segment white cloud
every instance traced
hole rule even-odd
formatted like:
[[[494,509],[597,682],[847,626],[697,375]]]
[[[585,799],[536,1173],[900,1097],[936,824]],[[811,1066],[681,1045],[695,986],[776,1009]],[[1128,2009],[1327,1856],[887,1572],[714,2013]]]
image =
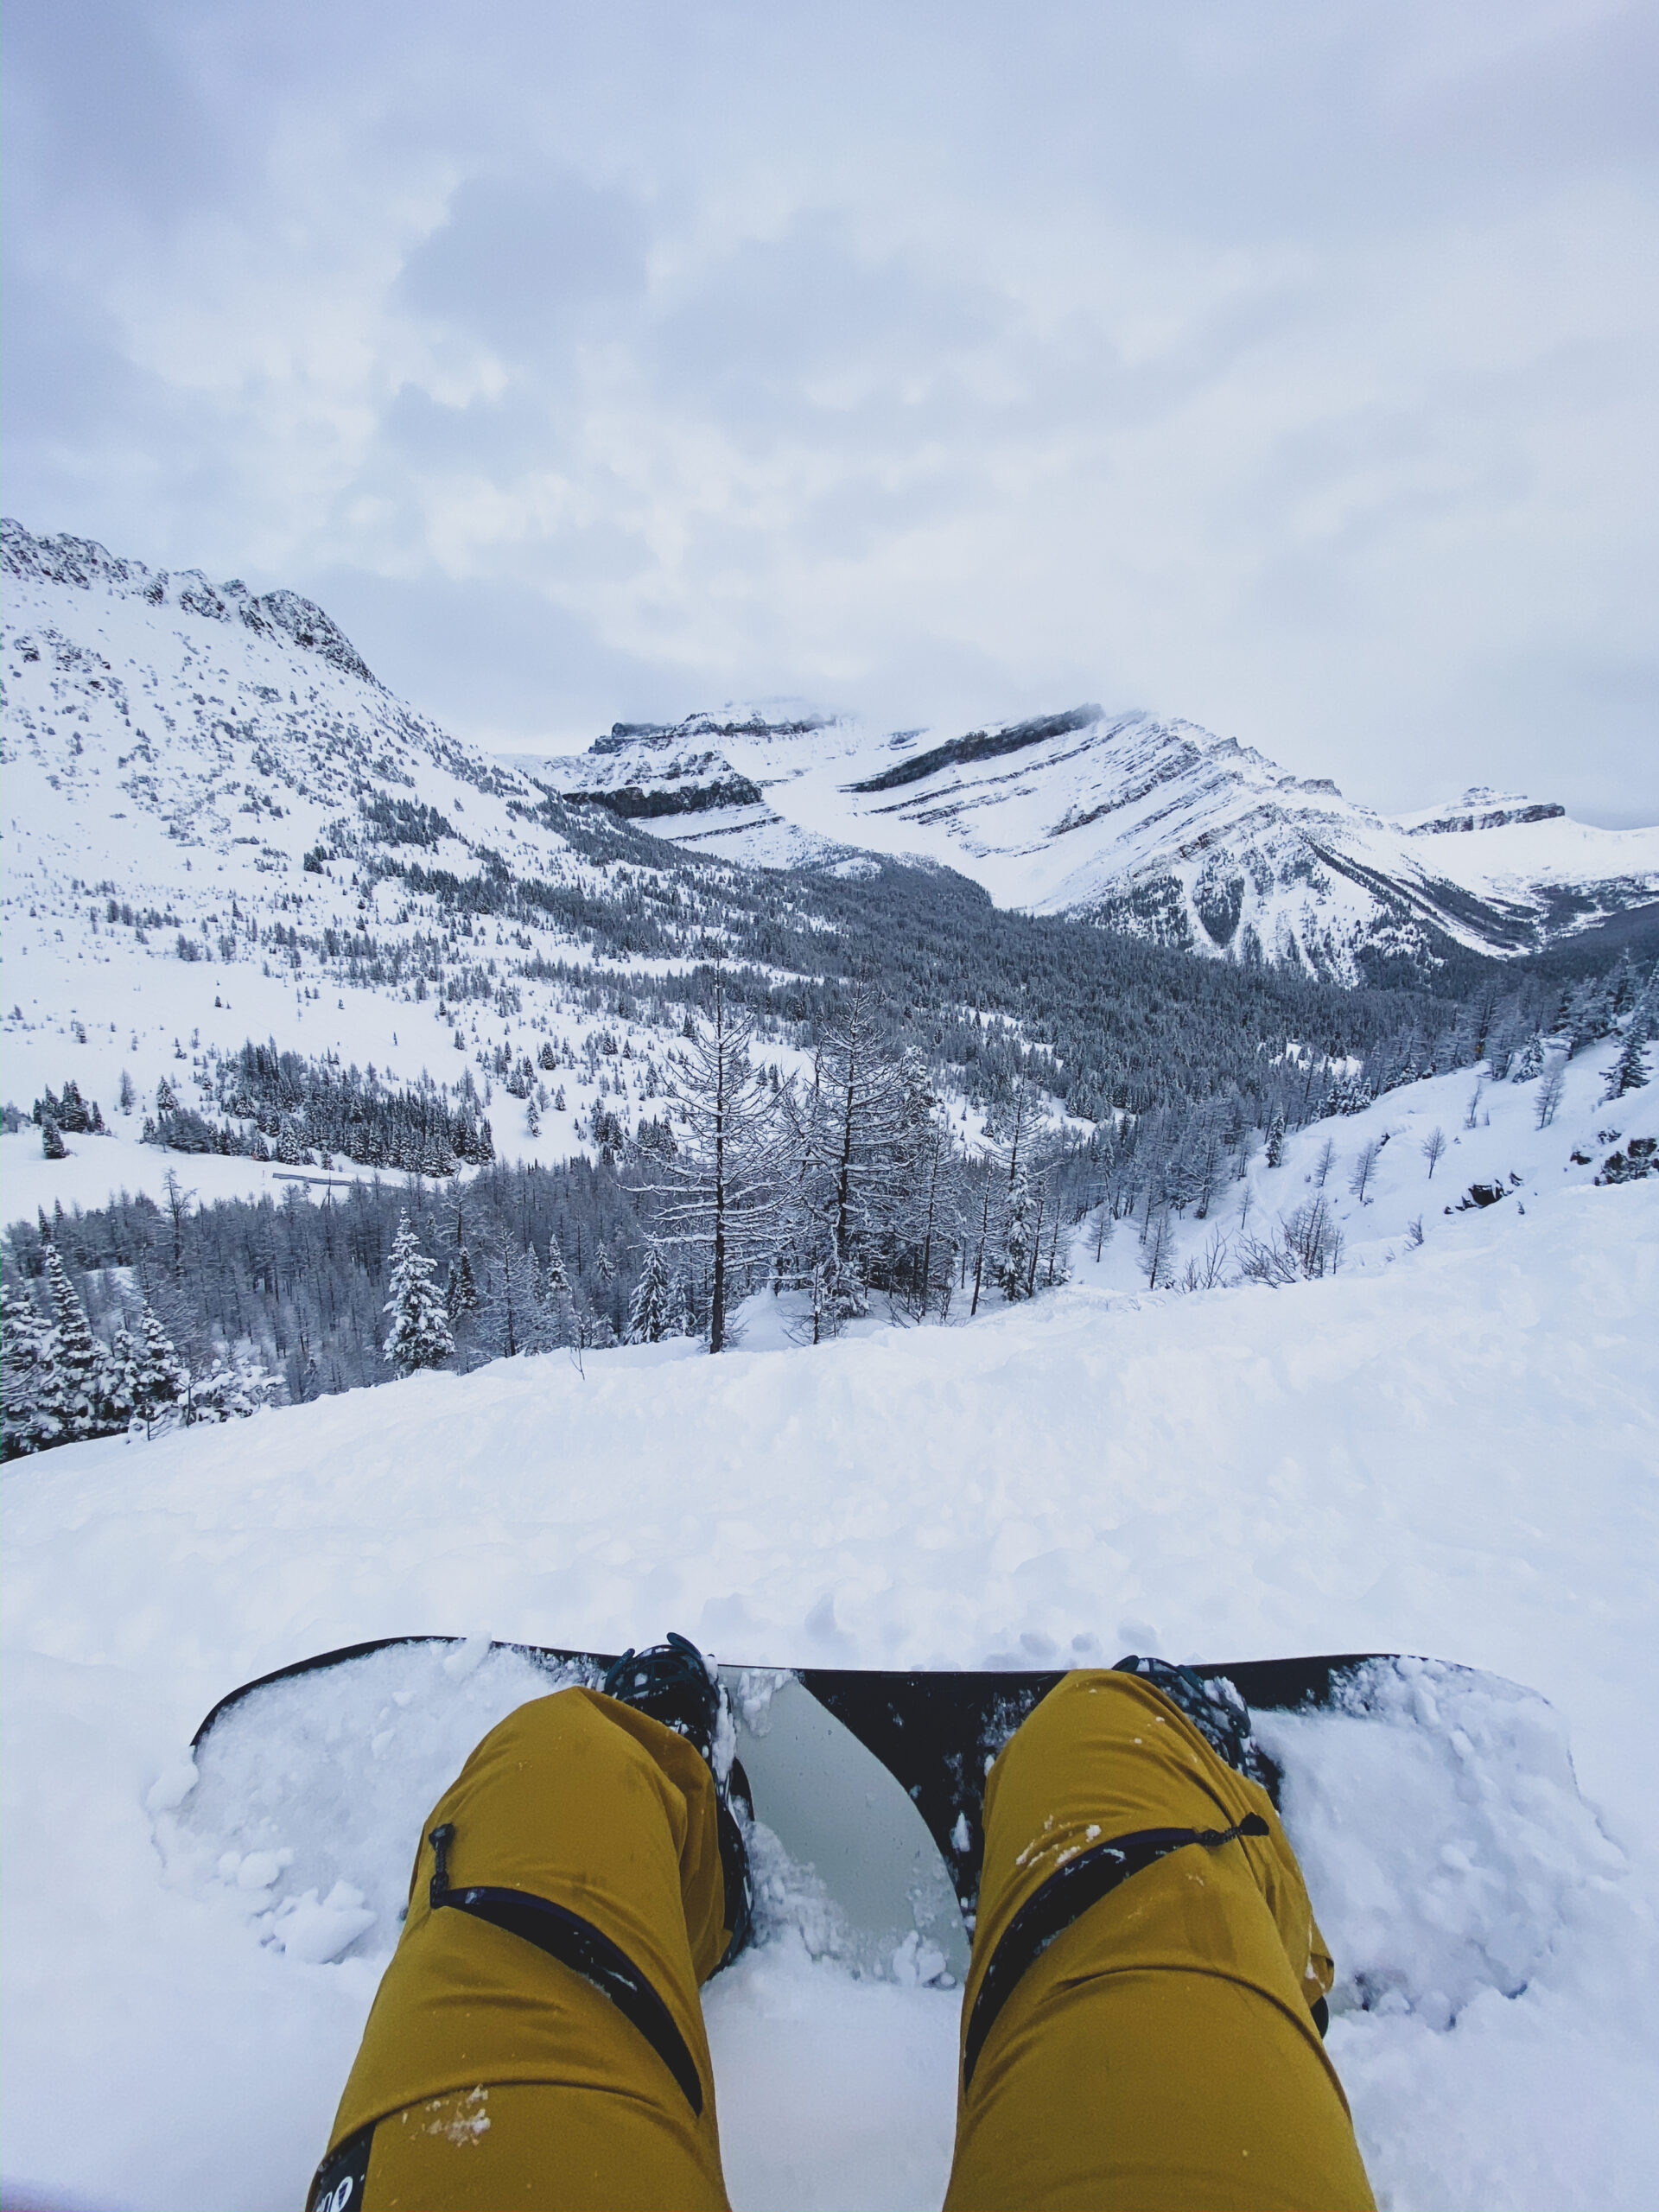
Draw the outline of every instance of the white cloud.
[[[287,582],[326,597],[387,678],[462,728],[520,742],[734,694],[801,690],[944,719],[1098,696],[1189,714],[1388,806],[1492,779],[1624,819],[1659,810],[1655,720],[1656,283],[1649,16],[1618,4],[1156,5],[684,10],[652,0],[602,10],[289,7],[276,19],[184,1],[87,10],[14,0],[8,54],[8,503],[35,528],[73,527],[144,557]]]

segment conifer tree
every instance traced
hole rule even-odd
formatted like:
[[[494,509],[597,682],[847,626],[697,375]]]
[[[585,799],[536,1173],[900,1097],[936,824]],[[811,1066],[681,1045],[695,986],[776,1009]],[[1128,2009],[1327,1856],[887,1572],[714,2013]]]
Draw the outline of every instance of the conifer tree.
[[[558,1340],[553,1302],[557,1292],[540,1265],[533,1247],[508,1254],[505,1273],[512,1285],[518,1351],[523,1353],[541,1353],[553,1349]]]
[[[54,1423],[48,1408],[54,1383],[50,1327],[28,1297],[7,1286],[0,1293],[0,1457],[9,1459],[35,1452],[57,1440]]]
[[[1545,1057],[1544,1039],[1541,1033],[1535,1030],[1511,1064],[1510,1080],[1517,1083],[1531,1081],[1543,1071]]]
[[[1274,1114],[1268,1132],[1265,1148],[1265,1164],[1269,1169],[1276,1168],[1281,1165],[1286,1138],[1286,1117],[1281,1108]]]
[[[138,1348],[137,1340],[123,1321],[117,1327],[100,1370],[98,1420],[99,1432],[114,1433],[130,1429],[134,1421],[133,1386]]]
[[[629,1306],[627,1342],[633,1344],[656,1343],[679,1333],[673,1283],[661,1245],[654,1237],[648,1243],[644,1267]]]
[[[241,1354],[232,1363],[218,1355],[207,1374],[189,1378],[182,1414],[187,1425],[217,1423],[250,1416],[266,1405],[277,1381],[256,1360]]]
[[[454,1353],[454,1340],[443,1301],[431,1281],[436,1264],[423,1253],[406,1210],[403,1214],[392,1250],[390,1294],[384,1309],[391,1321],[383,1356],[400,1377],[439,1365]]]
[[[467,1249],[462,1244],[455,1262],[452,1263],[446,1285],[445,1303],[447,1316],[453,1328],[460,1326],[479,1308],[480,1295],[474,1273]]]
[[[78,1440],[98,1433],[104,1359],[55,1244],[48,1244],[45,1255],[45,1270],[53,1306],[54,1374],[47,1407],[58,1423],[57,1441]]]
[[[556,1238],[550,1236],[546,1264],[542,1278],[542,1294],[551,1331],[551,1342],[556,1344],[569,1344],[584,1339],[576,1298]]]
[[[727,1347],[728,1299],[747,1265],[768,1256],[779,1213],[779,1193],[784,1169],[774,1125],[775,1096],[753,1071],[749,1055],[755,1027],[753,1015],[733,1006],[723,970],[716,970],[709,1025],[694,1027],[679,1065],[676,1100],[685,1129],[674,1158],[660,1163],[666,1180],[655,1187],[665,1198],[660,1230],[664,1243],[709,1255],[709,1351],[716,1353]]]
[[[1618,1059],[1605,1077],[1604,1103],[1611,1103],[1635,1089],[1643,1086],[1649,1079],[1645,1057],[1645,1039],[1637,1023],[1632,1020]]]
[[[995,1276],[1007,1302],[1014,1303],[1026,1297],[1037,1249],[1033,1220],[1033,1198],[1029,1179],[1023,1166],[1018,1166],[1005,1203],[1002,1227],[1002,1248]]]
[[[1069,1281],[1071,1273],[1066,1243],[1063,1240],[1064,1230],[1060,1194],[1058,1187],[1053,1194],[1047,1241],[1047,1254],[1045,1269],[1045,1281],[1047,1287],[1056,1287]]]
[[[132,1418],[143,1423],[148,1436],[158,1424],[168,1420],[180,1406],[188,1381],[179,1356],[148,1300],[141,1307],[136,1332],[132,1338],[125,1386]]]

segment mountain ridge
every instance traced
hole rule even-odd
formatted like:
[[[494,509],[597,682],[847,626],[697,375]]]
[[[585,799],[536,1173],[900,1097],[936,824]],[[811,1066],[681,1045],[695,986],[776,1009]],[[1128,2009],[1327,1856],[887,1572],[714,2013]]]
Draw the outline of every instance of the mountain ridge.
[[[1186,721],[1088,704],[949,736],[930,728],[887,733],[855,717],[792,709],[772,719],[752,708],[698,712],[677,725],[618,725],[580,756],[505,756],[568,798],[611,807],[683,843],[760,864],[798,864],[864,849],[957,867],[1002,904],[1097,922],[1205,955],[1284,962],[1352,981],[1369,950],[1433,964],[1446,942],[1502,958],[1534,950],[1659,897],[1659,830],[1605,831],[1573,821],[1560,804],[1472,786],[1462,799],[1391,819],[1348,799],[1331,777],[1294,777],[1264,754]]]
[[[1428,973],[1454,948],[1505,958],[1535,950],[1659,899],[1659,830],[1602,830],[1573,821],[1559,804],[1476,785],[1455,801],[1389,819],[1347,798],[1331,778],[1292,776],[1265,754],[1187,721],[1092,703],[968,729],[893,728],[797,700],[734,702],[668,723],[618,721],[580,755],[484,752],[395,697],[327,612],[297,593],[151,567],[68,534],[38,536],[12,519],[0,525],[9,655],[5,757],[15,779],[37,772],[80,810],[65,850],[86,845],[105,791],[162,821],[172,848],[212,847],[217,871],[282,876],[321,851],[347,857],[409,798],[452,834],[454,858],[576,880],[570,826],[594,812],[709,858],[746,867],[855,870],[888,859],[959,871],[1007,908],[1092,922],[1199,955],[1300,969],[1337,982],[1357,982],[1374,954]],[[115,742],[86,750],[94,727]],[[41,793],[43,830],[57,805]]]

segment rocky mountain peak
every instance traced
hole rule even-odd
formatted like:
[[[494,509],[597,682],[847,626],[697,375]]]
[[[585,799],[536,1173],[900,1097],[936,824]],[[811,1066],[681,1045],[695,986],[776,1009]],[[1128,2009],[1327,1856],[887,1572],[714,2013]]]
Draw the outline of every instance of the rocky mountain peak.
[[[241,623],[254,632],[275,632],[346,673],[378,688],[377,680],[345,634],[321,608],[296,593],[282,588],[255,597],[239,577],[216,587],[199,569],[171,573],[114,556],[98,543],[65,534],[39,537],[10,517],[0,522],[0,570],[20,580],[137,598],[156,608],[173,608],[203,620]]]

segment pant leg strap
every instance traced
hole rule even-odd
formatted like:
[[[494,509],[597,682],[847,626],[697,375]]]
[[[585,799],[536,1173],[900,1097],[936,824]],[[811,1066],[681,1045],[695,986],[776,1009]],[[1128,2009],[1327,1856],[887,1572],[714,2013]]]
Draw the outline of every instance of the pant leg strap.
[[[451,1885],[446,1859],[456,1830],[448,1821],[432,1831],[429,1839],[437,1862],[429,1891],[431,1909],[454,1908],[528,1942],[597,1987],[637,2028],[664,2063],[696,2116],[702,2114],[703,2090],[696,2064],[665,2003],[643,1972],[594,1924],[557,1904],[531,1893],[505,1887]]]
[[[1243,1836],[1265,1837],[1271,1832],[1262,1815],[1252,1814],[1226,1829],[1160,1828],[1132,1833],[1103,1843],[1067,1860],[1020,1907],[999,1941],[981,1982],[969,2018],[963,2050],[963,2088],[965,2093],[990,2030],[1018,1982],[1049,1944],[1085,1911],[1134,1875],[1187,1845],[1215,1849]]]

